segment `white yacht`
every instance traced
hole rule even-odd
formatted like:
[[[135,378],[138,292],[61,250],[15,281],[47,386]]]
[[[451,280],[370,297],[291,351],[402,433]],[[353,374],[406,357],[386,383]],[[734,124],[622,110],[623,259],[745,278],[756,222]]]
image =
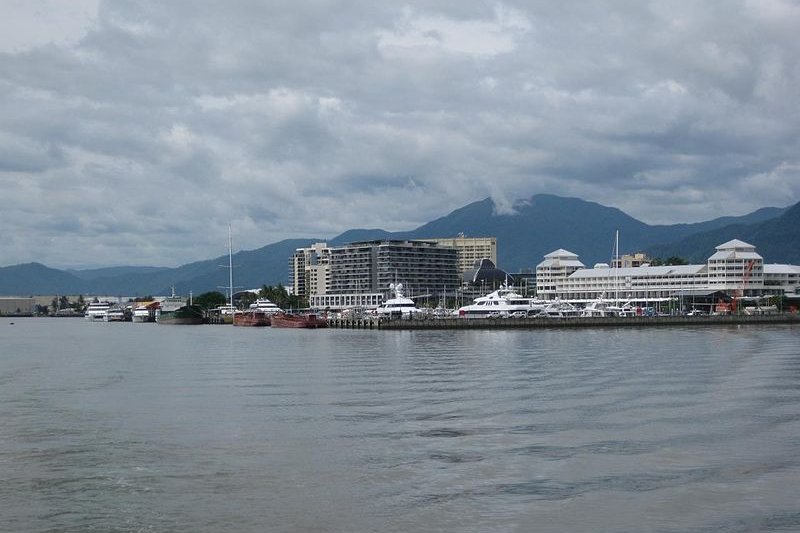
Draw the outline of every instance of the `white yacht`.
[[[391,283],[388,288],[394,293],[394,297],[388,299],[377,307],[376,312],[377,316],[408,318],[415,314],[426,312],[417,307],[413,299],[403,296],[402,291],[403,286],[402,283]]]
[[[581,310],[570,303],[559,299],[555,299],[547,304],[536,316],[540,318],[567,318],[583,316]]]
[[[611,300],[605,298],[605,292],[595,300],[586,305],[581,311],[580,317],[625,317],[636,316],[636,311],[628,301],[621,305],[617,301]]]
[[[224,304],[212,309],[214,311],[218,313],[224,317],[227,316],[233,316],[237,311],[236,307],[230,304]]]
[[[107,321],[107,314],[112,305],[110,302],[104,301],[97,301],[89,304],[85,313],[85,319],[92,321]]]
[[[262,313],[272,314],[280,312],[283,312],[283,310],[270,300],[266,298],[259,298],[253,303],[249,305],[249,311],[264,312]]]
[[[533,316],[545,309],[546,302],[532,298],[525,297],[517,293],[511,285],[503,284],[500,288],[486,295],[474,299],[473,303],[459,308],[457,312],[459,317],[472,318],[519,317]]]

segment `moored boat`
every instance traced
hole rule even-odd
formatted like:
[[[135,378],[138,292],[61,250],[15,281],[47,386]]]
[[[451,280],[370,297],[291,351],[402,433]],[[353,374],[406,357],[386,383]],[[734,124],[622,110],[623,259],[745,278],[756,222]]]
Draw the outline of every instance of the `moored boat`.
[[[279,312],[283,312],[283,310],[270,300],[266,298],[258,298],[254,303],[250,304],[249,309],[261,311],[270,314],[274,314]]]
[[[233,315],[233,325],[236,326],[263,327],[272,325],[270,315],[262,311],[254,310],[246,310],[248,311],[238,312]]]
[[[312,329],[327,328],[328,324],[327,320],[315,313],[292,313],[280,312],[272,315],[270,319],[272,327],[283,328],[307,328]]]
[[[106,301],[96,301],[89,304],[85,313],[85,318],[90,321],[107,321],[107,314],[112,304]]]
[[[181,325],[189,325],[202,324],[204,320],[202,309],[198,306],[186,303],[185,299],[175,295],[173,289],[173,294],[161,301],[159,307],[156,311],[156,322],[160,324]]]
[[[137,323],[144,323],[155,322],[155,312],[158,307],[158,302],[150,302],[148,303],[142,303],[134,308],[132,315],[132,322]]]
[[[124,309],[118,306],[112,306],[106,313],[106,322],[120,322],[127,321],[128,317]]]
[[[271,317],[278,313],[283,313],[282,309],[268,299],[264,298],[258,298],[255,303],[250,304],[249,308],[242,312],[237,312],[233,317],[233,326],[250,326],[259,327],[271,325]]]
[[[618,300],[609,300],[605,298],[605,291],[597,299],[587,304],[581,311],[581,317],[632,317],[637,315],[636,310],[628,301],[620,305]]]
[[[202,310],[199,306],[187,304],[171,311],[166,311],[162,309],[157,310],[156,317],[156,322],[160,324],[181,325],[192,325],[203,324],[204,318]]]
[[[224,304],[210,310],[209,313],[210,315],[219,317],[220,321],[224,324],[229,324],[234,323],[235,316],[238,312],[235,307],[231,304]]]
[[[515,317],[524,317],[536,315],[545,309],[546,303],[534,298],[525,297],[517,293],[511,285],[503,284],[500,288],[486,295],[474,299],[473,303],[459,308],[457,312],[459,317],[472,318]]]
[[[389,285],[390,291],[394,293],[394,297],[388,299],[378,306],[375,312],[378,316],[393,318],[409,318],[418,314],[424,313],[423,309],[418,308],[413,299],[404,296],[402,292],[403,287],[402,283],[393,283]]]

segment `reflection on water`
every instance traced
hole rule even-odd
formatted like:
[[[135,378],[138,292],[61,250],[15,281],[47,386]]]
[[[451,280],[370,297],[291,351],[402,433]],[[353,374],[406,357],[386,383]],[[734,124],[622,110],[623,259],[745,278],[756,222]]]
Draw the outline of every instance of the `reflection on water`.
[[[89,323],[80,320],[17,319],[14,326],[0,322],[0,531],[707,531],[800,530],[800,354],[796,351],[798,329],[788,326],[718,328],[506,331],[424,331],[416,332],[251,330],[247,328]]]

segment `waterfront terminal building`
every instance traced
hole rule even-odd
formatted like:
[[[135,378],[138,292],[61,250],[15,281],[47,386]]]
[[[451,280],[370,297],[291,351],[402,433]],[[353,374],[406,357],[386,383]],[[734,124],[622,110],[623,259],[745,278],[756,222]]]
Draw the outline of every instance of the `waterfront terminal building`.
[[[0,316],[29,316],[33,314],[36,306],[36,302],[34,298],[30,297],[0,297]]]
[[[755,298],[764,296],[797,294],[800,290],[800,266],[790,265],[766,264],[753,245],[735,239],[716,246],[716,252],[703,264],[667,266],[651,266],[647,263],[642,263],[638,266],[612,266],[602,263],[588,269],[579,260],[577,255],[562,248],[546,255],[544,260],[536,267],[537,297],[547,300],[561,299],[577,304],[588,303],[601,297],[612,299],[623,299],[634,304],[644,305],[671,300],[684,296],[720,293],[733,297]]]

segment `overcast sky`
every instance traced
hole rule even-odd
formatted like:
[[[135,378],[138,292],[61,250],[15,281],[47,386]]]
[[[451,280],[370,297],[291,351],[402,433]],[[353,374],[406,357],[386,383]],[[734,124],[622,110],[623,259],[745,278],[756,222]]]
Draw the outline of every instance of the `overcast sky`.
[[[0,266],[36,261],[58,268],[122,265],[174,266],[227,253],[227,225],[232,224],[235,250],[256,248],[288,237],[331,237],[349,228],[409,229],[491,195],[502,212],[515,200],[539,193],[575,196],[619,208],[648,223],[688,222],[747,213],[763,206],[788,206],[800,200],[800,6],[795,0],[554,2],[550,0],[378,2],[227,0],[0,0],[0,177],[1,203]]]

